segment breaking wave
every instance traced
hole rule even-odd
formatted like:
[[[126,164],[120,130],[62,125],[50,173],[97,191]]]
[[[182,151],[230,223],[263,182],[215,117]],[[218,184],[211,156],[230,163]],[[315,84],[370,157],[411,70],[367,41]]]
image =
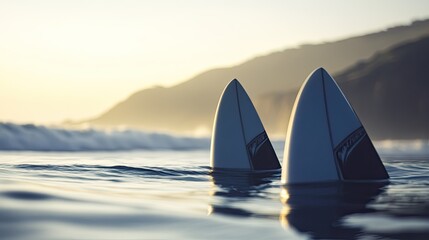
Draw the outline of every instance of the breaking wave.
[[[25,151],[106,151],[137,150],[141,149],[148,150],[196,150],[201,149],[208,150],[210,146],[210,138],[189,137],[163,133],[146,132],[137,130],[121,130],[107,131],[94,129],[78,130],[67,129],[55,127],[48,127],[39,125],[27,124],[0,123],[0,150]],[[429,157],[429,140],[385,140],[373,142],[380,155],[385,156],[404,156]],[[284,140],[273,140],[272,143],[279,155],[283,152]]]
[[[185,150],[208,149],[210,145],[210,138],[187,137],[161,133],[153,133],[134,130],[110,131],[105,131],[92,129],[82,130],[74,130],[50,127],[41,126],[30,124],[21,125],[10,123],[0,123],[0,150],[17,150],[40,151],[108,151],[131,150],[143,149],[154,150]]]
[[[429,140],[415,140],[386,140],[373,142],[376,148],[380,155],[387,156],[399,156],[422,157],[429,158]]]

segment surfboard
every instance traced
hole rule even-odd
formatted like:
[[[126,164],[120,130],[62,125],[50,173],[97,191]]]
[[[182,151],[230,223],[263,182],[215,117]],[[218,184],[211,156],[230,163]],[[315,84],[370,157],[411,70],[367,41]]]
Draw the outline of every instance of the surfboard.
[[[355,112],[335,81],[322,67],[312,72],[303,84],[296,98],[290,119],[285,143],[282,179],[282,183],[299,183],[329,181],[358,180],[377,180],[390,178],[366,131]]]
[[[281,167],[268,136],[258,115],[248,95],[238,80],[234,79],[225,88],[219,101],[214,121],[213,131],[211,143],[211,157],[210,164],[213,169],[228,169],[250,171],[259,171],[280,169]]]

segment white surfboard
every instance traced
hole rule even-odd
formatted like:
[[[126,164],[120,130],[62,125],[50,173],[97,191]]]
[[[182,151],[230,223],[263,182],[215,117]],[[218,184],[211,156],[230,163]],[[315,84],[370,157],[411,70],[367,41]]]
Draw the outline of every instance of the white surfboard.
[[[210,164],[213,169],[230,169],[250,171],[260,171],[277,169],[281,168],[278,160],[271,143],[259,117],[250,99],[238,80],[234,79],[226,87],[219,101],[214,123],[211,145],[211,159]]]
[[[310,74],[298,93],[292,112],[288,128],[285,145],[282,178],[282,183],[298,183],[346,180],[374,180],[385,179],[389,177],[373,145],[355,112],[334,80],[322,67]]]

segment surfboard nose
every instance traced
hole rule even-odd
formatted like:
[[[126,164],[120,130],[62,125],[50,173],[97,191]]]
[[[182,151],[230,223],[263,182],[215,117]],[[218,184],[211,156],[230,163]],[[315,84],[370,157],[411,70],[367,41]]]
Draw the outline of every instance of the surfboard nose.
[[[374,147],[358,117],[335,81],[324,68],[318,68],[312,72],[303,84],[296,98],[289,123],[285,145],[282,178],[282,183],[295,183],[346,180],[366,180],[387,179],[388,175]]]
[[[226,88],[230,85],[233,84],[239,84],[241,86],[240,82],[236,79],[232,79],[234,80],[231,80],[229,84],[228,84]]]
[[[211,146],[211,159],[210,164],[213,169],[233,169],[253,171],[279,169],[280,165],[271,143],[259,117],[249,97],[243,87],[237,79],[233,79],[225,88],[219,101],[214,122]]]

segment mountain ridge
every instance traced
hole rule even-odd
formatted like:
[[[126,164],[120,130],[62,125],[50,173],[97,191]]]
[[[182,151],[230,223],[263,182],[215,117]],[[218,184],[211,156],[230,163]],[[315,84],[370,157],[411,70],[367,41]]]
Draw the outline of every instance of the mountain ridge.
[[[334,76],[335,79],[357,113],[368,132],[375,139],[429,139],[429,95],[424,93],[429,91],[429,71],[426,67],[429,63],[429,36],[414,41],[401,44],[383,52],[375,54],[372,58],[357,64]],[[289,118],[298,89],[296,91],[282,92],[267,94],[256,99],[255,103],[261,105],[260,117],[272,123],[268,125],[271,132],[286,132],[287,125],[281,123],[288,122]],[[278,110],[276,117],[271,118],[273,111],[261,106],[270,106]]]
[[[296,48],[288,49],[256,57],[232,67],[218,68],[209,70],[196,75],[189,80],[174,86],[166,88],[155,88],[145,89],[137,92],[99,116],[85,122],[98,126],[109,126],[126,125],[132,127],[159,131],[190,132],[201,128],[210,131],[218,99],[224,87],[231,79],[238,78],[242,83],[251,97],[267,129],[270,134],[283,134],[280,128],[271,127],[275,122],[266,110],[269,106],[260,102],[264,95],[270,94],[274,91],[279,91],[284,93],[296,91],[309,73],[315,68],[323,65],[334,75],[352,66],[358,62],[368,59],[376,53],[405,42],[410,41],[429,34],[429,20],[415,21],[410,25],[390,28],[383,31],[326,43],[306,45]]]

